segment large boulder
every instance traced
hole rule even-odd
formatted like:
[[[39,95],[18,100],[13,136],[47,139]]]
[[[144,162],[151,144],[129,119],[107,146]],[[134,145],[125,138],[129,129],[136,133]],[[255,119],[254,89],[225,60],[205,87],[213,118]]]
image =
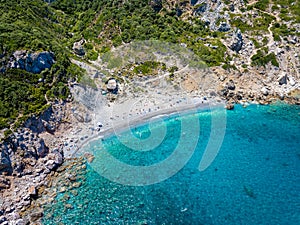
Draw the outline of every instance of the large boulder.
[[[287,84],[287,78],[288,80],[287,75],[287,74],[284,73],[282,74],[281,75],[278,79],[279,85]]]
[[[13,68],[22,69],[32,73],[39,73],[46,69],[49,69],[55,62],[55,58],[53,53],[51,52],[46,52],[48,51],[41,52],[31,53],[25,50],[19,50],[14,52],[8,64],[8,68]]]
[[[85,44],[85,40],[83,39],[79,41],[74,43],[73,46],[73,48],[72,48],[75,54],[80,55],[78,56],[83,56],[85,55],[85,51],[83,45]]]
[[[244,43],[241,31],[238,28],[237,30],[233,36],[230,46],[230,49],[238,53],[242,48]]]
[[[54,133],[63,117],[63,109],[61,105],[59,104],[53,104],[39,116],[33,116],[26,121],[24,125],[25,127],[30,129],[32,132],[36,133],[40,133],[45,132]]]
[[[229,82],[226,83],[227,88],[230,90],[235,90],[236,87],[234,82],[231,78],[229,81]]]
[[[151,0],[150,3],[151,8],[152,7],[155,12],[159,12],[162,8],[163,7],[162,4],[162,0]]]
[[[9,189],[10,187],[10,181],[7,177],[3,176],[0,176],[0,190],[5,189]]]
[[[230,30],[231,28],[229,24],[225,22],[223,22],[219,25],[218,30],[218,31],[222,32],[226,32]]]
[[[206,12],[208,8],[208,4],[206,3],[204,3],[200,5],[195,11],[196,14],[200,14]]]
[[[11,171],[12,167],[11,166],[11,162],[8,148],[6,147],[8,146],[2,145],[0,147],[0,175],[3,172],[7,172]]]

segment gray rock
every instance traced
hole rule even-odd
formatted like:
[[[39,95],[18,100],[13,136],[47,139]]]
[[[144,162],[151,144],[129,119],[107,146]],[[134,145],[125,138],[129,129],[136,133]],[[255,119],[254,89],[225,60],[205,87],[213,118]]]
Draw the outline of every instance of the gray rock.
[[[269,92],[267,88],[265,87],[264,86],[261,90],[262,94],[266,96],[270,93]]]
[[[85,45],[85,40],[83,39],[78,42],[75,42],[73,45],[73,49],[74,53],[80,56],[84,56],[85,55],[85,51],[83,47],[84,43]]]
[[[45,167],[51,171],[52,170],[56,168],[57,166],[57,165],[54,160],[48,160],[45,165]]]
[[[53,53],[51,52],[42,52],[30,53],[25,50],[18,50],[20,51],[15,51],[8,64],[8,68],[13,68],[22,69],[32,73],[39,73],[46,69],[50,69],[51,67],[55,62],[54,58],[55,58]]]
[[[35,187],[36,186],[30,186],[28,190],[28,194],[31,196],[36,196],[37,195],[37,191]]]
[[[183,12],[180,8],[176,8],[176,14],[179,18],[183,13]]]
[[[278,79],[279,85],[287,84],[287,75],[285,74],[283,75]]]
[[[221,96],[222,96],[226,97],[229,92],[228,93],[228,88],[225,88],[221,90],[217,93]]]
[[[207,3],[203,3],[202,5],[195,10],[195,14],[200,14],[206,12],[206,11],[208,7]]]
[[[11,170],[12,166],[11,168],[11,162],[7,146],[2,145],[2,148],[0,145],[0,151],[1,149],[0,156],[0,173],[4,171],[6,171]]]
[[[240,30],[238,29],[235,33],[232,40],[230,47],[230,49],[238,53],[242,48],[244,43],[243,40],[242,34]]]
[[[41,158],[46,156],[49,150],[49,149],[45,144],[43,139],[39,139],[35,144],[34,146],[35,146],[37,153],[38,157]]]
[[[289,77],[289,82],[291,86],[294,86],[296,83],[293,77]]]
[[[163,7],[162,2],[162,0],[151,0],[150,3],[151,8],[152,7],[155,12],[159,12],[162,8]]]
[[[1,216],[0,219],[0,224],[2,224],[7,221],[7,218],[3,216]]]
[[[233,110],[234,108],[234,104],[230,103],[229,102],[226,106],[226,109],[229,110]]]
[[[231,28],[229,24],[224,22],[220,24],[218,30],[221,32],[226,32],[230,30]]]
[[[30,218],[31,222],[35,222],[43,217],[43,215],[44,215],[42,211],[37,211],[39,212],[32,213],[30,216]]]
[[[229,81],[226,85],[229,90],[235,90],[236,86],[235,88],[235,84],[233,80],[229,80]]]
[[[198,0],[190,0],[190,4],[193,6],[197,4]]]
[[[23,219],[19,219],[17,220],[16,220],[14,224],[17,225],[26,225],[27,224]]]
[[[10,187],[10,180],[7,178],[3,176],[0,176],[0,190],[3,189],[9,189]]]

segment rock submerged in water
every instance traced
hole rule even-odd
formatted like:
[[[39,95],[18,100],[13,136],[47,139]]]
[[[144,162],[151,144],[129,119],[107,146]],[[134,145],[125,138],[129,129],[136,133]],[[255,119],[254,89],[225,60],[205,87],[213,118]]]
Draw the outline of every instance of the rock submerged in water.
[[[229,110],[233,110],[234,108],[234,104],[230,103],[229,102],[226,106],[226,109]]]
[[[84,156],[89,163],[92,163],[95,157],[93,154],[89,153],[85,153]]]

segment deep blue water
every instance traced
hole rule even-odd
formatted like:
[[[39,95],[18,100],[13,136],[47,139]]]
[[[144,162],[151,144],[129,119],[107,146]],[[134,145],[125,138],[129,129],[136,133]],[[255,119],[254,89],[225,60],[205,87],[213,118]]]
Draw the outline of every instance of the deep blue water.
[[[211,133],[211,115],[207,111],[178,117],[174,116],[165,120],[166,132],[160,145],[150,151],[141,151],[136,149],[148,149],[151,144],[155,144],[155,139],[144,143],[136,142],[128,137],[129,132],[122,133],[123,140],[128,140],[129,147],[121,143],[116,136],[109,137],[102,141],[98,140],[85,147],[95,154],[96,159],[88,168],[85,181],[78,190],[79,194],[70,198],[67,202],[73,205],[74,209],[65,209],[62,198],[64,194],[58,195],[56,203],[45,208],[46,217],[52,210],[53,216],[44,220],[44,224],[57,224],[61,222],[65,224],[291,224],[299,224],[300,218],[300,106],[278,104],[269,106],[251,105],[246,108],[237,105],[233,111],[227,111],[227,119],[226,132],[222,146],[212,164],[204,171],[198,171],[199,164]],[[112,169],[118,180],[123,178],[118,176],[119,169],[103,156],[104,150],[114,157],[125,163],[142,167],[155,165],[172,155],[173,151],[179,144],[179,138],[187,139],[187,152],[194,139],[198,142],[191,157],[180,171],[164,181],[144,186],[130,186],[113,182],[100,175],[96,164],[107,164],[107,168],[101,172]],[[155,130],[160,128],[161,121],[153,124],[151,133],[148,124],[132,129],[134,135],[142,140],[147,140]],[[189,122],[196,119],[200,125],[200,134],[191,129],[181,137],[183,130],[182,120]],[[159,176],[166,172],[157,170],[157,174],[144,174],[146,180],[152,176]],[[135,179],[139,174],[134,172],[130,179]],[[181,154],[181,159],[186,156]]]

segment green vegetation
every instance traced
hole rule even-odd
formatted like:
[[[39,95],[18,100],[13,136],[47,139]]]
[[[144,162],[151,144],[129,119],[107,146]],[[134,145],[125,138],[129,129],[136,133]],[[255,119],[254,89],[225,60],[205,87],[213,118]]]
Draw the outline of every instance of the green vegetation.
[[[252,20],[252,24],[250,24],[248,19],[243,18],[243,16],[241,16],[233,17],[232,21],[232,25],[238,28],[243,32],[250,31],[263,31],[267,32],[268,30],[269,24],[272,23],[272,22],[276,18],[266,13],[260,12],[258,12],[258,17]]]
[[[268,0],[261,0],[257,1],[254,5],[254,7],[263,11],[264,11],[268,8],[270,1]]]
[[[96,1],[87,1],[79,0],[75,2],[67,0],[60,0],[50,4],[54,8],[63,11],[67,14],[65,17],[73,17],[74,19],[67,19],[68,27],[72,27],[70,31],[74,33],[81,33],[85,39],[94,44],[94,50],[99,53],[106,53],[112,46],[116,47],[124,43],[128,43],[134,40],[159,40],[174,43],[185,43],[206,62],[211,66],[218,65],[224,61],[222,43],[217,43],[221,46],[217,51],[213,51],[202,42],[197,45],[194,44],[200,36],[205,37],[209,36],[218,37],[221,33],[211,31],[205,27],[204,23],[195,17],[191,17],[192,23],[182,20],[176,16],[175,10],[171,9],[162,9],[159,13],[150,6],[148,1],[138,0],[133,0],[121,2],[108,0]],[[97,55],[93,55],[94,60]]]
[[[160,68],[165,67],[165,64],[159,62],[151,61],[146,61],[139,65],[134,68],[133,71],[136,74],[141,74],[146,75],[153,74],[155,71],[156,70]]]
[[[277,11],[278,9],[280,12],[280,18],[283,20],[288,21],[292,21],[295,23],[300,23],[300,4],[299,0],[273,0],[274,5],[279,5],[280,7],[280,11],[278,7]]]
[[[87,41],[84,46],[86,54],[81,60],[96,60],[99,56],[103,58],[109,68],[122,67],[127,56],[110,57],[108,53],[112,47],[117,47],[124,44],[139,40],[158,40],[171,43],[184,43],[187,49],[192,51],[209,66],[223,65],[226,69],[232,69],[228,66],[229,58],[225,56],[226,48],[220,40],[226,34],[216,31],[211,31],[205,23],[195,16],[177,17],[175,8],[181,4],[174,4],[170,1],[162,1],[162,9],[156,5],[144,0],[130,0],[126,1],[108,0],[56,0],[49,4],[42,0],[0,0],[0,70],[6,65],[14,51],[23,49],[31,52],[50,51],[55,54],[55,63],[51,69],[47,69],[39,74],[33,74],[16,69],[9,69],[0,74],[0,129],[7,127],[13,123],[19,124],[32,114],[38,114],[48,107],[46,100],[65,99],[69,96],[68,81],[79,81],[85,85],[95,86],[87,77],[83,76],[83,70],[69,62],[71,57],[77,57],[72,52],[73,43],[83,38]],[[246,12],[251,9],[258,10],[258,14],[255,18],[249,15],[229,13],[231,26],[239,28],[243,32],[248,32],[260,35],[268,30],[269,25],[273,23],[272,30],[275,41],[290,34],[300,35],[295,29],[290,29],[282,23],[276,23],[275,18],[267,12],[272,2],[272,9],[278,12],[283,20],[293,23],[300,23],[300,7],[299,0],[260,0],[253,5],[241,10]],[[154,74],[158,70],[167,70],[164,66],[150,59],[133,68],[132,74]],[[274,65],[278,65],[275,55],[261,49],[252,59],[253,65],[265,65],[270,62]],[[266,38],[260,44],[253,39],[256,48],[262,48],[268,43]],[[217,25],[226,21],[221,18],[217,21]],[[232,1],[225,0],[228,6]]]
[[[8,127],[13,123],[20,124],[20,121],[24,121],[30,114],[38,114],[48,107],[45,96],[49,99],[64,99],[70,94],[66,84],[69,79],[74,79],[83,72],[80,69],[70,63],[68,56],[68,52],[65,48],[66,39],[68,38],[68,32],[58,21],[58,14],[45,3],[40,0],[21,0],[17,1],[1,0],[0,9],[0,55],[2,55],[0,62],[0,68],[7,63],[12,53],[16,50],[24,49],[32,52],[41,51],[50,51],[54,52],[56,62],[51,69],[47,69],[40,74],[34,74],[18,69],[6,69],[6,73],[0,73],[0,129]],[[38,82],[40,78],[43,82]]]
[[[266,54],[266,52],[263,48],[262,50],[258,50],[256,55],[252,56],[251,58],[252,62],[252,66],[265,66],[269,63],[271,63],[273,65],[278,67],[279,65],[279,64],[274,53],[272,53]]]

